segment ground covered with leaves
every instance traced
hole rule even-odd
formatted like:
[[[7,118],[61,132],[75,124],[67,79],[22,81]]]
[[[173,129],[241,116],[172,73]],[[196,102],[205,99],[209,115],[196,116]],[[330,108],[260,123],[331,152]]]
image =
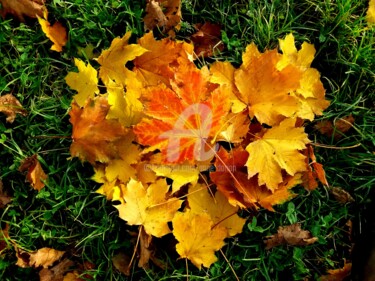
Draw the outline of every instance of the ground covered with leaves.
[[[1,0],[3,17],[0,21],[0,142],[0,205],[1,209],[0,268],[2,280],[340,280],[368,280],[375,270],[368,258],[375,243],[367,232],[371,229],[370,207],[374,197],[374,97],[375,93],[374,44],[374,2],[341,0],[333,1],[236,1],[224,0],[206,4],[201,1],[62,1],[21,0],[13,1]]]

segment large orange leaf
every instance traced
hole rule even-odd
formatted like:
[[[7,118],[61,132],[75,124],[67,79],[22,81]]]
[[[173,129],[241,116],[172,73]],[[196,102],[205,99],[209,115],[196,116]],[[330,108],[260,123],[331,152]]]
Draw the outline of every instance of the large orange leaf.
[[[161,150],[163,158],[162,162],[181,163],[186,160],[192,162],[197,161],[205,161],[214,156],[214,145],[209,142],[223,129],[223,118],[229,111],[229,102],[228,95],[219,88],[215,89],[212,84],[208,82],[209,78],[205,71],[207,70],[199,70],[194,67],[187,67],[180,70],[176,76],[171,89],[163,85],[149,87],[143,94],[146,109],[145,114],[150,117],[143,119],[140,123],[135,126],[134,131],[140,144],[150,146],[147,151]]]
[[[131,225],[143,225],[146,232],[148,234],[158,237],[168,234],[170,230],[167,223],[170,222],[181,205],[182,201],[175,198],[167,199],[167,194],[169,187],[166,183],[165,179],[161,179],[146,188],[138,181],[131,179],[130,181],[124,190],[123,198],[126,202],[115,207],[119,210],[119,217],[125,220]]]
[[[72,103],[72,108],[69,113],[71,122],[73,126],[72,136],[73,142],[70,148],[71,155],[74,157],[78,157],[83,161],[87,161],[93,164],[97,161],[102,162],[107,162],[118,157],[118,149],[114,142],[122,138],[126,137],[127,131],[118,121],[113,119],[109,120],[105,118],[109,109],[108,101],[102,97],[98,97],[93,100],[88,100],[83,108],[79,107],[76,103]]]
[[[310,142],[302,127],[295,127],[296,119],[285,119],[279,125],[267,130],[263,135],[258,135],[259,139],[249,144],[246,149],[249,153],[249,157],[246,163],[249,178],[257,174],[259,185],[265,184],[273,192],[283,180],[282,175],[282,170],[286,171],[286,173],[293,176],[298,172],[306,171],[305,156],[299,151],[306,148],[306,144]]]

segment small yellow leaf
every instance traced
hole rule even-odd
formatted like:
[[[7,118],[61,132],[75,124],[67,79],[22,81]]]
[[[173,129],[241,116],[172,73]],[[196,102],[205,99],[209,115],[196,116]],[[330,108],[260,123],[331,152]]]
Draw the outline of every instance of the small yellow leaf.
[[[78,69],[78,73],[74,72],[69,72],[65,79],[69,87],[79,92],[73,97],[74,99],[80,107],[84,106],[86,100],[89,98],[93,99],[95,95],[99,93],[98,84],[97,72],[88,62],[87,67],[82,60],[75,58],[74,61]]]
[[[42,29],[42,30],[50,40],[54,43],[51,48],[51,50],[55,51],[60,52],[62,51],[62,47],[66,45],[68,39],[67,38],[67,33],[65,27],[59,22],[57,22],[52,25],[48,22],[48,12],[46,9],[44,12],[44,18],[37,16],[39,24],[41,25]]]
[[[225,227],[217,226],[214,227],[214,223],[211,219],[209,215],[205,213],[199,214],[192,213],[189,209],[182,213],[181,212],[177,213],[173,219],[173,234],[179,243],[176,245],[176,249],[181,258],[187,258],[197,267],[201,270],[201,265],[208,267],[217,260],[214,252],[224,247],[224,240],[227,235],[227,231]]]

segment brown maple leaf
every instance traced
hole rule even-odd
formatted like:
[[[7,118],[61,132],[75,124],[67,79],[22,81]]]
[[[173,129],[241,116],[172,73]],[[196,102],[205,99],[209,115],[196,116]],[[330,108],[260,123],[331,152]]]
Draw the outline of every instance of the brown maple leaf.
[[[27,114],[26,110],[22,107],[21,103],[11,94],[5,94],[7,95],[0,96],[0,112],[4,113],[7,116],[6,121],[9,123],[13,123],[16,117],[16,113],[26,116]]]
[[[346,277],[350,276],[352,267],[352,263],[346,263],[346,261],[343,267],[343,268],[336,269],[330,270],[327,271],[328,275],[325,275],[321,276],[319,280],[322,281],[341,281],[345,280]],[[366,281],[370,281],[372,280],[368,280]]]
[[[211,57],[217,53],[224,50],[224,44],[221,40],[221,29],[220,25],[207,22],[203,24],[196,24],[195,27],[198,31],[192,35],[191,39],[194,44],[194,51],[197,57]]]
[[[355,121],[354,117],[351,114],[347,116],[342,118],[337,119],[333,122],[330,120],[325,120],[317,122],[317,123],[314,127],[322,134],[327,136],[331,138],[332,137],[336,140],[338,140],[342,138],[346,132],[350,130],[352,128]]]
[[[313,237],[309,231],[303,230],[301,229],[301,225],[298,223],[287,226],[280,226],[278,230],[277,234],[270,236],[265,237],[264,243],[266,244],[266,249],[270,249],[276,246],[280,245],[285,244],[293,246],[303,246],[315,243],[318,239],[317,237]]]
[[[7,204],[11,202],[12,198],[8,196],[7,192],[3,190],[5,189],[4,188],[2,180],[0,178],[0,208],[4,208]]]
[[[47,176],[43,170],[41,165],[37,158],[37,157],[36,153],[34,155],[23,160],[19,168],[19,171],[22,172],[27,171],[27,175],[26,178],[33,188],[39,191],[45,186],[44,181],[47,180]]]
[[[152,30],[157,27],[163,30],[163,32],[167,32],[174,28],[178,29],[181,19],[181,0],[147,0],[146,10],[146,14],[144,18],[145,31]]]
[[[26,21],[25,20],[25,16],[32,18],[36,18],[38,16],[42,17],[43,13],[43,9],[45,8],[44,4],[45,0],[0,0],[1,6],[2,4],[2,8],[0,11],[0,15],[4,18],[7,14],[11,14],[17,18],[22,22]]]
[[[65,281],[64,276],[71,266],[74,265],[73,261],[72,261],[68,259],[64,259],[56,265],[48,269],[49,268],[43,268],[39,273],[39,275],[40,281]]]
[[[43,268],[47,268],[62,257],[65,252],[66,251],[59,251],[51,248],[47,248],[45,247],[32,252],[28,252],[21,249],[17,249],[16,254],[18,260],[17,261],[16,265],[17,265],[23,268],[29,267],[33,267],[38,268],[36,267],[42,266]]]

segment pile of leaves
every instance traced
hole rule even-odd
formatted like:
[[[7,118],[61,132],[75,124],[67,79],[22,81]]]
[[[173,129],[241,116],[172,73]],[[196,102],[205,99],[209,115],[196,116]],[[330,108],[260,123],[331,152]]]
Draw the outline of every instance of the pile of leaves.
[[[147,33],[134,44],[128,43],[132,35],[128,32],[121,38],[115,38],[109,48],[103,51],[96,60],[99,64],[98,70],[79,59],[74,60],[79,72],[70,72],[66,78],[67,84],[77,92],[71,105],[70,121],[73,125],[71,155],[92,164],[95,171],[94,180],[102,185],[98,191],[112,201],[119,212],[119,216],[130,225],[139,225],[139,243],[151,245],[153,237],[163,237],[171,232],[177,241],[176,249],[181,258],[189,259],[197,268],[208,267],[217,260],[215,253],[223,247],[225,239],[240,233],[246,220],[237,214],[240,209],[246,209],[251,214],[261,207],[273,211],[273,206],[288,201],[296,195],[290,190],[300,183],[310,191],[318,186],[317,180],[328,186],[322,166],[316,162],[312,146],[304,127],[305,121],[311,121],[329,105],[318,71],[310,66],[315,54],[314,45],[304,42],[298,51],[292,33],[279,40],[281,54],[277,49],[260,52],[253,42],[247,47],[242,58],[242,64],[237,68],[227,61],[214,63],[198,68],[195,64],[194,48],[192,44],[167,38],[160,40],[155,39],[152,32]],[[140,266],[149,259],[141,254]]]

